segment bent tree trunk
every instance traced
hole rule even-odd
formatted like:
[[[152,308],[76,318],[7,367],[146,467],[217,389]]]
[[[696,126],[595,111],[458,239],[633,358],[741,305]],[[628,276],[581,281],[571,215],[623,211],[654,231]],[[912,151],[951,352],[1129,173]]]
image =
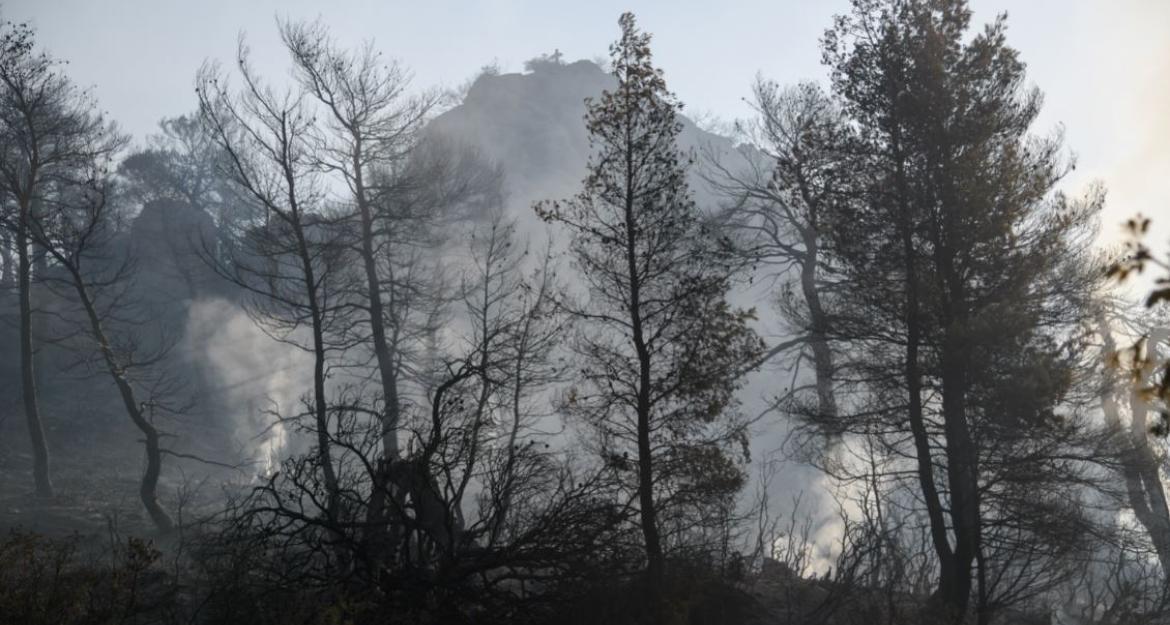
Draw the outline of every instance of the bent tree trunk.
[[[142,408],[111,347],[90,293],[77,269],[69,267],[74,287],[86,313],[92,335],[100,350],[109,375],[117,387],[128,415],[134,424],[144,436],[147,466],[142,478],[139,491],[142,502],[155,525],[161,532],[166,533],[173,529],[175,523],[158,502],[157,485],[161,470],[161,456],[158,431],[143,413]]]
[[[37,496],[52,497],[54,491],[50,476],[49,452],[39,411],[36,386],[35,359],[32,342],[31,267],[29,252],[28,222],[30,218],[28,201],[21,201],[17,232],[19,307],[19,323],[22,390],[23,403],[33,452],[33,473]]]

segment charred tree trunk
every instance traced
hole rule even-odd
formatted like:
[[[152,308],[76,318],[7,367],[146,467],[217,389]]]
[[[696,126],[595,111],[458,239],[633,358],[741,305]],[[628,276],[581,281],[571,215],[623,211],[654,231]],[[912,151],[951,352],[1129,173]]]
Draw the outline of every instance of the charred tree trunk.
[[[300,218],[299,209],[294,206],[291,224],[295,233],[303,279],[306,286],[307,302],[310,311],[314,361],[314,414],[318,447],[318,458],[323,474],[328,500],[326,513],[334,522],[339,514],[340,496],[340,485],[332,462],[331,445],[325,384],[326,372],[326,350],[325,345],[324,314],[321,308],[316,274],[310,254],[308,244]]]
[[[808,309],[810,334],[809,341],[813,357],[819,419],[825,422],[834,422],[839,415],[833,387],[834,366],[832,353],[828,342],[829,324],[828,317],[821,303],[819,290],[817,286],[817,273],[818,251],[817,236],[814,232],[805,237],[806,257],[802,264],[800,277],[802,292]]]
[[[907,337],[905,351],[904,382],[908,395],[908,418],[915,449],[917,475],[930,523],[930,533],[933,546],[940,565],[940,575],[938,587],[932,599],[932,603],[945,605],[954,594],[956,583],[953,572],[954,553],[951,548],[942,504],[935,480],[933,458],[922,403],[922,385],[920,364],[921,326],[918,292],[919,288],[910,222],[907,217],[902,225],[903,251],[905,259]]]
[[[635,349],[637,354],[639,375],[636,404],[637,419],[638,485],[640,522],[647,559],[647,576],[652,606],[655,612],[660,608],[664,590],[665,566],[658,525],[656,503],[654,495],[653,454],[651,442],[651,358],[644,334],[640,287],[640,274],[637,263],[635,242],[638,235],[636,230],[634,189],[636,184],[634,170],[635,164],[632,140],[627,133],[625,219],[626,257],[629,285],[629,312]]]
[[[54,494],[50,473],[50,458],[38,404],[35,364],[35,352],[33,347],[31,287],[32,267],[29,246],[29,225],[31,204],[28,198],[23,198],[20,202],[16,241],[18,258],[17,278],[18,282],[20,350],[21,364],[22,397],[33,454],[33,473],[37,496],[50,497]]]
[[[804,175],[798,173],[799,188],[801,196],[809,211],[809,224],[800,230],[805,250],[800,265],[800,282],[803,296],[808,310],[810,335],[809,342],[813,355],[815,381],[818,403],[819,418],[824,422],[834,422],[839,415],[833,385],[834,365],[833,356],[828,339],[830,328],[829,318],[823,306],[817,278],[820,260],[819,237],[821,236],[819,215],[822,211],[821,203],[813,194]]]
[[[15,285],[16,279],[16,270],[12,253],[13,241],[11,234],[5,230],[0,232],[0,269],[0,287],[11,287]]]
[[[86,314],[92,336],[101,353],[109,375],[117,387],[128,416],[144,437],[147,465],[141,481],[139,491],[141,500],[155,526],[165,534],[173,529],[175,523],[158,502],[157,486],[161,471],[161,452],[159,444],[159,432],[145,415],[132,387],[111,346],[90,292],[76,267],[68,267],[74,288]]]
[[[973,444],[965,410],[966,373],[959,348],[952,337],[948,337],[942,364],[942,405],[946,443],[948,485],[950,492],[951,521],[955,542],[954,557],[951,563],[953,585],[946,600],[956,621],[962,620],[969,606],[973,580],[972,572],[979,547],[980,521],[980,506]]]
[[[969,372],[971,367],[968,333],[974,304],[968,301],[960,253],[964,233],[960,215],[965,212],[965,197],[955,190],[954,157],[947,132],[939,127],[932,142],[934,150],[927,150],[927,167],[935,181],[934,193],[940,196],[942,204],[931,216],[929,229],[933,251],[934,271],[939,299],[936,310],[942,323],[942,351],[939,356],[941,373],[941,400],[952,530],[954,540],[953,585],[948,602],[955,622],[962,622],[969,608],[974,581],[973,573],[981,550],[982,518],[978,460],[968,414]],[[990,617],[982,595],[978,607],[980,621]]]
[[[954,537],[953,586],[947,602],[957,623],[967,614],[973,587],[973,570],[981,543],[981,508],[976,453],[967,414],[968,370],[967,341],[964,334],[968,321],[965,293],[950,245],[950,237],[958,234],[952,220],[953,212],[947,211],[933,227],[935,265],[942,302],[943,339],[940,360],[941,376],[942,412],[952,531]]]
[[[908,395],[908,418],[915,451],[917,475],[929,521],[931,539],[939,564],[939,582],[930,602],[930,610],[946,619],[962,615],[966,608],[965,602],[955,602],[964,584],[956,573],[956,553],[950,543],[947,523],[941,498],[935,479],[933,454],[922,401],[922,382],[921,359],[922,328],[919,273],[915,241],[915,223],[909,198],[909,191],[903,158],[895,146],[896,172],[895,170],[899,207],[900,231],[904,269],[906,308],[906,333],[904,381]],[[894,137],[896,147],[900,143],[900,137]],[[970,579],[968,574],[966,586],[969,592]]]
[[[388,552],[387,547],[397,541],[397,529],[387,526],[394,523],[390,516],[396,512],[394,502],[398,500],[394,491],[396,484],[394,473],[399,461],[398,434],[400,411],[397,382],[397,366],[387,335],[382,289],[377,269],[373,211],[366,196],[361,132],[353,132],[353,186],[360,222],[360,250],[366,282],[366,295],[373,346],[381,385],[383,403],[381,417],[382,457],[372,478],[370,502],[367,511],[368,530],[366,540],[372,561],[380,562]]]

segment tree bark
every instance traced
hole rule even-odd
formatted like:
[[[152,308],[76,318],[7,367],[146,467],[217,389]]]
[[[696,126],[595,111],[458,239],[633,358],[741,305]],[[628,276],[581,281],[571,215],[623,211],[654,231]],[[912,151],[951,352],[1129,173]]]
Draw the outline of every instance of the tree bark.
[[[946,520],[935,480],[933,460],[921,397],[922,387],[919,353],[921,338],[919,313],[918,282],[911,228],[907,216],[901,227],[902,231],[906,286],[906,318],[907,336],[903,377],[908,395],[908,417],[914,445],[918,480],[927,510],[933,547],[939,560],[940,572],[939,584],[932,601],[948,603],[956,585],[953,572],[954,555],[949,542]]]
[[[355,131],[352,163],[353,171],[353,189],[359,215],[361,231],[360,250],[366,282],[366,295],[373,345],[382,391],[383,404],[381,418],[382,455],[373,479],[370,501],[367,513],[368,530],[367,543],[371,558],[376,562],[384,558],[388,546],[397,540],[397,529],[387,526],[393,513],[391,502],[398,501],[394,472],[399,463],[398,431],[400,412],[397,382],[397,366],[387,337],[381,285],[377,270],[374,240],[374,216],[367,197],[364,179],[361,134]]]
[[[808,309],[810,334],[809,341],[813,356],[816,389],[818,400],[819,419],[830,422],[835,420],[838,414],[838,410],[833,389],[833,357],[828,341],[829,321],[820,300],[816,277],[818,257],[817,234],[813,231],[805,236],[806,255],[801,266],[801,288]]]
[[[818,403],[819,418],[830,422],[836,420],[838,412],[833,386],[834,364],[828,338],[830,323],[821,301],[817,280],[820,258],[819,241],[821,225],[817,216],[821,211],[820,203],[812,192],[804,175],[798,171],[799,192],[809,212],[809,224],[800,229],[805,251],[800,263],[800,280],[802,293],[808,309],[810,334],[809,341],[813,354],[815,381]]]
[[[972,569],[979,548],[980,518],[978,483],[973,444],[966,415],[966,370],[961,355],[962,351],[953,337],[948,337],[945,342],[942,366],[942,406],[946,444],[948,484],[950,491],[951,522],[954,536],[954,557],[951,563],[953,584],[947,602],[951,608],[957,622],[963,618],[969,606],[973,580]]]
[[[914,236],[915,226],[909,198],[909,187],[900,150],[900,137],[895,135],[896,178],[906,296],[905,320],[907,332],[905,354],[904,379],[909,399],[908,416],[914,446],[918,480],[929,519],[932,544],[939,560],[939,584],[931,599],[931,610],[940,613],[943,619],[961,618],[966,608],[966,602],[956,600],[965,584],[957,572],[957,558],[949,540],[948,528],[940,495],[935,481],[933,457],[922,402],[922,376],[919,351],[922,343],[920,289]],[[968,573],[965,585],[969,594],[970,577]]]
[[[163,533],[171,532],[174,522],[158,502],[157,486],[161,471],[161,456],[158,431],[146,417],[123,368],[119,364],[106,335],[91,295],[76,267],[69,267],[74,287],[86,313],[92,334],[101,352],[109,374],[117,387],[127,413],[134,424],[144,436],[147,465],[141,481],[139,491],[141,500],[156,527]]]
[[[310,311],[314,359],[314,413],[318,446],[318,458],[322,469],[328,500],[326,513],[332,520],[336,520],[340,501],[340,486],[332,461],[328,421],[328,407],[326,398],[325,377],[326,360],[324,330],[324,316],[320,306],[316,278],[308,248],[308,243],[301,222],[298,208],[294,204],[292,224],[297,242],[297,248]]]
[[[636,247],[637,227],[635,213],[634,187],[636,183],[634,169],[634,147],[628,122],[626,128],[626,193],[624,204],[626,247],[626,260],[629,283],[629,311],[633,338],[638,360],[639,376],[636,399],[639,501],[641,528],[644,540],[647,559],[647,577],[652,608],[657,616],[663,597],[665,578],[665,563],[657,521],[657,512],[653,489],[654,484],[651,434],[651,358],[644,334],[640,287],[640,276],[637,264]]]
[[[19,298],[21,373],[23,402],[33,453],[33,474],[37,496],[50,497],[55,494],[50,475],[50,457],[38,405],[34,350],[32,341],[31,266],[28,231],[31,206],[30,198],[21,198],[19,207],[20,213],[17,225],[18,280]]]
[[[0,231],[0,266],[2,266],[2,270],[0,270],[0,287],[10,287],[14,285],[16,281],[15,274],[16,276],[12,251],[13,242],[11,234],[6,231]]]

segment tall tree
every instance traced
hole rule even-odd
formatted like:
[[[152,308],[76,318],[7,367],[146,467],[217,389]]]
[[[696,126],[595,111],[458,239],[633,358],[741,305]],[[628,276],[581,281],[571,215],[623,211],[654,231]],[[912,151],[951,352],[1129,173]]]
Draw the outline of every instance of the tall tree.
[[[17,257],[16,279],[19,293],[20,356],[23,403],[33,451],[33,474],[38,496],[53,495],[48,449],[38,403],[33,321],[34,310],[33,299],[34,257],[41,257],[33,251],[30,229],[43,198],[49,188],[82,172],[121,147],[123,140],[103,117],[89,93],[75,86],[61,71],[61,62],[36,49],[34,32],[28,25],[6,22],[0,25],[0,191],[14,206],[13,214],[3,220],[4,227],[13,233]]]
[[[571,315],[584,322],[574,347],[580,359],[582,385],[569,391],[564,407],[595,430],[603,457],[620,469],[633,459],[631,486],[646,555],[647,575],[653,604],[661,601],[665,571],[665,525],[681,508],[740,488],[743,472],[726,453],[726,443],[745,441],[744,427],[733,417],[738,371],[760,351],[760,342],[747,325],[753,313],[732,308],[725,299],[732,279],[733,258],[704,226],[686,183],[686,163],[676,143],[681,127],[677,117],[680,105],[667,89],[661,71],[652,64],[649,35],[638,30],[632,13],[620,17],[621,37],[610,49],[617,87],[588,104],[586,122],[593,152],[582,192],[571,200],[537,205],[538,214],[572,233],[571,253],[589,293],[585,303],[562,302]]]
[[[1086,253],[1103,195],[1093,192],[1083,201],[1071,201],[1053,190],[1066,171],[1058,137],[1043,140],[1028,134],[1041,106],[1038,91],[1024,88],[1024,65],[1006,41],[1003,15],[969,38],[971,12],[963,0],[855,0],[851,14],[839,17],[824,38],[824,57],[832,72],[834,90],[855,130],[853,152],[865,155],[857,165],[860,201],[843,204],[831,220],[833,259],[848,277],[843,306],[857,312],[838,322],[842,332],[869,348],[857,369],[885,406],[885,426],[911,439],[918,491],[924,503],[941,574],[933,605],[951,621],[965,618],[975,594],[981,623],[997,608],[1026,594],[1005,581],[1056,575],[1047,564],[1075,544],[1075,532],[1056,533],[1039,521],[1054,514],[1068,515],[1069,528],[1079,528],[1074,485],[1084,478],[1074,461],[1091,441],[1074,415],[1056,415],[1057,406],[1075,406],[1073,388],[1078,362],[1077,328],[1087,322],[1089,296],[1097,283]],[[872,410],[854,415],[856,430],[870,429]],[[1037,482],[1048,485],[1043,497],[1034,493]]]
[[[161,445],[162,434],[154,422],[154,406],[165,405],[155,394],[170,385],[153,368],[165,356],[166,346],[151,350],[141,348],[141,338],[149,326],[147,315],[134,307],[127,295],[132,282],[134,264],[131,257],[115,259],[111,243],[117,228],[108,199],[109,184],[105,170],[107,163],[95,162],[67,186],[46,199],[44,210],[30,225],[30,235],[53,263],[53,276],[46,278],[49,284],[62,286],[62,295],[76,304],[80,314],[74,316],[81,331],[75,334],[86,337],[84,351],[96,354],[101,367],[115,385],[127,415],[143,437],[146,465],[139,487],[140,498],[156,528],[163,532],[172,530],[174,522],[158,500],[157,488],[162,469],[162,455],[168,452]]]
[[[324,172],[337,175],[345,190],[344,201],[352,207],[359,230],[356,247],[364,278],[364,308],[382,392],[382,440],[386,462],[391,464],[399,458],[399,423],[401,410],[393,341],[388,338],[382,279],[378,269],[380,247],[386,242],[377,219],[377,206],[390,199],[385,172],[401,169],[434,102],[434,97],[412,98],[407,91],[410,77],[396,64],[385,64],[370,42],[352,53],[337,46],[322,24],[285,23],[280,26],[282,38],[293,59],[297,77],[304,91],[320,105],[321,123],[315,127],[315,157]]]
[[[401,493],[394,492],[395,469],[402,459],[400,448],[409,383],[406,372],[411,344],[426,333],[412,337],[407,318],[412,314],[410,301],[436,296],[442,291],[437,272],[420,272],[421,260],[414,257],[433,223],[444,220],[456,204],[480,194],[499,199],[499,170],[432,139],[424,146],[423,125],[438,99],[435,93],[410,94],[410,75],[398,63],[385,61],[369,41],[353,51],[342,48],[321,23],[282,23],[281,37],[292,58],[300,89],[315,106],[315,120],[311,130],[316,164],[322,174],[334,182],[345,219],[353,223],[351,247],[363,280],[352,296],[358,312],[351,332],[371,350],[380,394],[374,401],[380,415],[382,454],[373,482],[368,517],[371,550],[383,543],[393,515],[402,511]]]
[[[306,107],[303,95],[295,92],[278,93],[262,84],[249,64],[247,48],[241,40],[236,59],[243,85],[236,93],[215,66],[207,65],[200,72],[196,81],[202,119],[209,134],[226,155],[226,172],[237,187],[263,210],[263,218],[242,224],[236,233],[235,252],[229,262],[215,266],[225,276],[252,293],[251,312],[272,334],[313,354],[313,384],[308,407],[316,440],[317,468],[323,477],[326,496],[323,512],[333,520],[341,514],[341,485],[334,459],[326,383],[331,355],[347,347],[336,328],[345,324],[347,286],[344,259],[345,243],[335,221],[325,212],[312,135],[313,117]],[[306,345],[299,343],[292,332],[307,326],[310,335]]]

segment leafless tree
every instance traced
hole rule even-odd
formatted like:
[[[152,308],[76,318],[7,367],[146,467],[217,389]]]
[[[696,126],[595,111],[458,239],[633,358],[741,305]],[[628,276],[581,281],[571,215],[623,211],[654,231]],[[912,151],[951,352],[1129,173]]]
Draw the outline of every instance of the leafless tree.
[[[331,354],[348,346],[332,328],[341,323],[347,308],[344,240],[336,218],[326,210],[313,137],[314,120],[300,92],[279,93],[261,83],[248,61],[248,49],[241,39],[236,57],[242,87],[234,92],[224,75],[215,65],[204,65],[197,78],[200,112],[207,131],[226,154],[228,176],[264,211],[261,219],[241,225],[235,237],[240,241],[230,261],[214,263],[220,273],[253,294],[249,311],[274,337],[307,350],[313,355],[313,386],[309,408],[317,445],[317,460],[327,495],[323,511],[330,516],[340,515],[340,483],[332,451],[331,416],[326,386]],[[306,345],[295,332],[307,326],[310,336]]]
[[[388,179],[378,173],[401,169],[418,140],[417,136],[435,100],[434,96],[411,97],[407,73],[395,63],[385,64],[370,42],[352,53],[337,46],[321,23],[282,23],[280,28],[282,39],[292,57],[298,80],[307,97],[318,103],[320,122],[312,125],[312,157],[323,172],[334,175],[345,185],[344,203],[351,205],[359,228],[356,247],[364,275],[363,299],[382,392],[383,449],[388,465],[398,459],[399,398],[393,341],[387,337],[387,315],[384,311],[383,278],[378,268],[380,247],[385,244],[376,212],[381,202],[396,200],[383,185]]]
[[[835,279],[829,259],[822,251],[833,204],[849,201],[851,169],[845,147],[845,121],[832,99],[813,83],[783,89],[773,82],[759,79],[753,89],[757,119],[739,126],[751,147],[741,147],[739,160],[708,152],[706,177],[730,202],[719,218],[737,240],[739,250],[761,278],[780,287],[770,295],[787,322],[792,336],[763,353],[760,364],[784,354],[795,353],[780,364],[787,369],[798,368],[802,359],[812,357],[816,408],[830,422],[838,415],[833,380],[835,367],[830,340],[831,313],[829,309]],[[788,390],[780,399],[787,402],[800,397],[800,387]],[[792,293],[795,282],[799,296]]]
[[[118,150],[125,142],[113,126],[104,119],[90,94],[74,85],[61,71],[61,63],[36,47],[34,32],[28,25],[6,22],[0,25],[0,153],[0,189],[3,194],[3,225],[15,248],[18,261],[14,273],[6,257],[6,274],[15,274],[19,296],[20,360],[24,409],[32,442],[34,479],[38,496],[53,495],[48,449],[38,403],[35,368],[36,354],[34,343],[34,258],[43,253],[33,250],[31,229],[48,189],[76,177]]]
[[[128,289],[134,265],[129,256],[119,259],[109,245],[114,224],[109,214],[108,189],[103,162],[94,162],[77,182],[44,199],[43,210],[30,224],[29,233],[34,242],[44,250],[53,263],[47,279],[52,286],[61,285],[81,311],[79,323],[85,330],[85,351],[96,355],[101,367],[115,384],[127,415],[142,435],[146,454],[146,465],[139,492],[143,504],[156,527],[164,533],[174,528],[173,520],[158,501],[157,487],[162,467],[162,455],[168,451],[161,446],[162,434],[154,421],[156,407],[175,409],[169,404],[174,385],[155,369],[166,355],[166,344],[152,352],[142,349],[139,340],[149,328],[144,311],[136,311]]]
[[[355,342],[368,344],[373,352],[374,376],[378,381],[382,432],[382,456],[373,486],[374,497],[368,510],[374,549],[380,534],[388,530],[390,503],[383,498],[394,496],[395,470],[401,460],[401,424],[409,381],[404,379],[414,341],[427,333],[411,336],[410,318],[418,300],[430,320],[442,295],[442,285],[434,282],[439,276],[416,254],[436,251],[419,246],[418,237],[437,221],[445,221],[460,202],[478,194],[498,194],[499,177],[493,168],[468,159],[433,140],[426,146],[420,130],[438,99],[438,93],[410,94],[409,74],[395,62],[386,63],[369,41],[353,52],[340,47],[320,23],[281,23],[281,37],[292,58],[298,82],[307,99],[315,105],[316,118],[312,127],[313,157],[320,172],[343,190],[338,198],[356,233],[351,244],[362,270],[362,281],[354,296],[362,335]]]

